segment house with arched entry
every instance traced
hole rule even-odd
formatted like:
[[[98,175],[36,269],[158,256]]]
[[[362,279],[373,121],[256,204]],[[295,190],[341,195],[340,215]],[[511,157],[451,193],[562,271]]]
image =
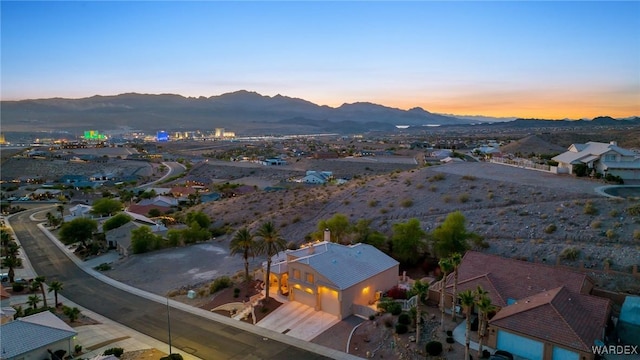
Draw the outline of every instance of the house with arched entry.
[[[355,305],[367,306],[374,303],[381,293],[397,285],[399,277],[399,263],[373,246],[366,244],[343,245],[326,241],[306,245],[296,250],[288,250],[272,258],[270,286],[278,286],[279,293],[288,296],[290,301],[296,301],[312,307],[317,311],[323,311],[343,319],[354,313]]]

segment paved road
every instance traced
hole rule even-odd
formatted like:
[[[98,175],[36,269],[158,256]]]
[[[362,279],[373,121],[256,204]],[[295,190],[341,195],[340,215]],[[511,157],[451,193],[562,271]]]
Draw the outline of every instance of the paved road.
[[[64,288],[61,294],[75,303],[147,335],[168,343],[167,309],[164,305],[121,290],[96,279],[79,268],[29,220],[29,216],[38,210],[29,210],[13,216],[10,222],[36,273],[63,282]],[[320,355],[258,335],[177,309],[171,309],[171,342],[174,347],[203,359],[330,359]]]

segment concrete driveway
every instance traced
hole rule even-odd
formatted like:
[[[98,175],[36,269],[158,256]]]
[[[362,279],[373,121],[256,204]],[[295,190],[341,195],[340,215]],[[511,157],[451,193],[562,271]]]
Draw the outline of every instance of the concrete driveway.
[[[311,340],[340,321],[338,317],[322,311],[317,311],[313,308],[303,304],[293,301],[288,301],[279,307],[255,325],[265,328],[297,338],[302,340],[309,341]]]

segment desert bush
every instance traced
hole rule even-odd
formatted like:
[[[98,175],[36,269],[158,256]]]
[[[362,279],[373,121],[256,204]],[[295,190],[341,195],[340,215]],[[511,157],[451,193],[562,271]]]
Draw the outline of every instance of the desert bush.
[[[231,287],[232,283],[231,279],[227,276],[223,276],[214,280],[214,281],[210,286],[210,294],[212,294],[225,288]]]
[[[119,347],[113,347],[115,348],[110,348],[105,350],[103,354],[103,356],[113,355],[114,356],[118,358],[120,358],[124,352],[124,349]]]
[[[486,249],[490,247],[490,244],[482,237],[474,237],[472,241],[473,241],[474,246],[481,249]]]
[[[591,222],[590,227],[594,229],[600,229],[602,224],[600,220],[595,220]]]
[[[554,224],[549,224],[544,230],[545,233],[550,234],[556,231],[557,229],[556,225]]]
[[[20,283],[13,283],[12,286],[12,291],[15,292],[20,292],[24,290],[24,285]]]
[[[371,314],[370,316],[369,314],[369,320],[371,321],[375,320],[375,315]]]
[[[491,191],[490,190],[487,194],[487,198],[490,200],[492,200],[494,197],[494,193]]]
[[[402,306],[399,304],[401,303],[394,302],[394,306],[393,304],[390,309],[390,313],[395,316],[400,315],[402,311]]]
[[[566,248],[561,252],[560,257],[561,259],[566,260],[573,261],[578,259],[580,252],[580,250],[574,247],[569,247],[567,248]]]
[[[368,202],[368,206],[370,207],[374,207],[378,206],[379,202],[378,200],[371,200]]]
[[[437,190],[437,186],[433,185],[432,184],[429,188],[429,191],[434,192],[438,191]]]
[[[431,341],[426,344],[425,349],[427,353],[431,356],[436,356],[441,354],[443,350],[443,344],[437,341]]]
[[[399,315],[398,319],[398,323],[407,325],[411,324],[411,318],[409,314],[405,312],[404,312]]]
[[[446,177],[445,174],[439,173],[434,175],[429,178],[428,179],[429,182],[440,181],[445,180]]]
[[[615,217],[619,216],[620,213],[619,212],[617,209],[614,209],[610,211],[609,214],[611,217]]]
[[[381,208],[383,209],[380,209],[380,213],[383,214],[389,213],[388,212],[389,210],[385,208]]]
[[[472,175],[465,175],[462,178],[463,180],[467,180],[472,181],[476,180],[476,177]]]
[[[460,203],[465,203],[469,201],[469,194],[467,193],[463,193],[459,195],[458,199]]]
[[[636,240],[640,240],[640,229],[635,229],[633,232],[633,239]]]
[[[407,208],[413,206],[413,200],[409,199],[403,199],[401,202],[401,206],[405,208]]]
[[[597,208],[595,207],[591,201],[587,201],[583,209],[584,213],[588,215],[596,215],[598,212]]]
[[[405,324],[399,323],[395,325],[395,330],[397,334],[403,334],[407,333],[408,329],[407,325]]]
[[[418,189],[422,189],[424,188],[424,184],[420,183],[421,184],[417,184],[416,187]]]
[[[617,234],[614,229],[608,229],[605,233],[605,235],[608,239],[612,240],[616,238],[617,238]]]
[[[445,203],[449,203],[451,200],[451,196],[447,195],[445,195],[442,197],[442,201]]]
[[[636,216],[640,215],[640,203],[637,204],[630,207],[626,209],[626,211],[629,215]]]
[[[385,327],[389,328],[393,327],[394,323],[394,321],[393,317],[389,316],[386,316],[383,320],[383,325],[384,323]]]

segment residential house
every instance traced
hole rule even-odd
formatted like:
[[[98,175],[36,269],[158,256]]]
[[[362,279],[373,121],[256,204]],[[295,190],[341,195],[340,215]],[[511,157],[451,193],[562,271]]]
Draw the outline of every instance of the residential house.
[[[65,184],[73,184],[77,182],[83,181],[87,181],[89,180],[87,176],[81,175],[63,175],[58,181]]]
[[[131,252],[131,231],[143,226],[149,226],[152,232],[158,234],[166,231],[167,229],[164,225],[146,217],[135,213],[124,211],[123,213],[131,217],[133,220],[117,228],[109,230],[105,234],[105,238],[109,247],[116,248],[118,252],[123,256],[129,256]]]
[[[139,202],[138,201],[138,205],[144,206],[151,205],[168,208],[174,206],[178,206],[178,200],[174,198],[161,195],[159,195],[155,197],[150,199],[144,199]]]
[[[330,171],[312,171],[310,170],[306,172],[306,176],[302,180],[303,183],[314,184],[324,184],[333,178],[333,173]]]
[[[487,346],[508,351],[518,356],[532,360],[541,359],[595,359],[590,349],[596,340],[604,342],[604,333],[611,309],[609,300],[590,295],[594,282],[585,274],[543,264],[505,258],[472,251],[467,251],[459,265],[457,291],[474,290],[479,286],[486,290],[492,303],[498,310],[494,317],[490,319]],[[445,308],[451,308],[454,275],[450,273],[446,280],[445,293]],[[439,301],[442,282],[437,282],[429,288],[429,299]]]
[[[51,359],[51,352],[55,353],[59,351],[68,354],[72,354],[74,349],[77,332],[63,321],[49,311],[39,313],[0,325],[0,342],[2,349],[1,359],[6,360],[33,359]]]
[[[212,193],[205,193],[200,195],[200,202],[202,203],[206,203],[219,200],[221,198],[221,194],[214,192]]]
[[[640,180],[640,156],[630,150],[619,147],[615,141],[609,143],[589,142],[585,144],[572,144],[567,151],[551,159],[558,162],[558,173],[563,173],[574,174],[576,164],[586,166],[589,172],[593,171],[604,176],[610,174],[614,176],[618,176],[624,180]]]
[[[625,344],[634,345],[640,347],[640,296],[635,296],[627,295],[621,309],[616,331],[621,341]]]
[[[317,311],[323,311],[334,315],[342,319],[353,314],[357,305],[368,306],[376,300],[376,293],[388,290],[398,284],[399,263],[376,248],[367,244],[343,245],[326,241],[321,241],[296,250],[288,250],[273,259],[271,278],[270,284],[277,286],[280,292],[288,295],[290,300],[299,302],[312,307]]]
[[[92,217],[91,210],[92,210],[92,206],[83,204],[79,204],[69,208],[69,211],[70,215],[68,215],[64,216],[64,222],[68,222],[74,219],[79,218],[87,217],[90,218]]]
[[[4,324],[13,320],[14,315],[16,314],[16,310],[11,306],[11,295],[5,290],[4,286],[0,286],[0,324]]]
[[[266,166],[270,166],[287,165],[287,161],[283,159],[279,158],[266,158],[268,159],[260,160],[259,163]]]

